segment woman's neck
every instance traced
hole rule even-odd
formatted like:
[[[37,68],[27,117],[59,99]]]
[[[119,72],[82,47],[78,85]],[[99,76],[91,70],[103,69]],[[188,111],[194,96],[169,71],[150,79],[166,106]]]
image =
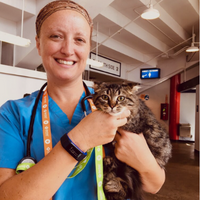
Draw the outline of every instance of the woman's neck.
[[[48,94],[57,104],[61,109],[67,116],[70,122],[71,122],[72,117],[76,107],[82,94],[84,90],[82,81],[78,81],[80,82],[64,84],[63,85],[53,84],[52,82],[48,82],[47,87]]]
[[[66,102],[70,102],[78,98],[79,101],[81,95],[82,95],[84,88],[83,90],[83,86],[82,79],[81,81],[71,82],[63,84],[59,84],[52,82],[48,82],[47,87],[48,94],[54,101],[58,100],[59,101]]]

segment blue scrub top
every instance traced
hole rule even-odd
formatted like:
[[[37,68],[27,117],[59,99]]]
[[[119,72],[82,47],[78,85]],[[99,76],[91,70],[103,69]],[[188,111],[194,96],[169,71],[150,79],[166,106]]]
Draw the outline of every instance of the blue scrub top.
[[[18,163],[26,154],[26,148],[27,144],[28,132],[30,121],[31,116],[33,108],[38,92],[38,91],[33,93],[29,96],[22,99],[10,101],[6,102],[0,109],[0,168],[7,168],[16,169]],[[73,178],[67,178],[53,197],[53,200],[75,200],[79,199],[84,200],[93,200],[97,199],[96,188],[95,163],[95,157],[94,150],[87,165],[83,171]],[[84,91],[76,108],[74,113],[70,124],[68,119],[66,115],[59,107],[49,95],[49,111],[50,117],[53,146],[57,144],[63,134],[67,133],[71,130],[84,118],[84,114],[81,107],[81,100],[85,95]],[[42,134],[41,104],[42,94],[38,105],[34,123],[32,140],[31,145],[31,156],[39,162],[44,156],[43,133]],[[88,115],[91,111],[88,101],[85,101],[86,109]],[[90,87],[90,91],[93,92],[91,88]]]

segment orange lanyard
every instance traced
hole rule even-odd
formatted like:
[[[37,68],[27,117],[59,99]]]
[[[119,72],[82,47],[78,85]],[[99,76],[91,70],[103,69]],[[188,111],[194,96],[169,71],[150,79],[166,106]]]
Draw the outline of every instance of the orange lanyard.
[[[52,149],[52,143],[51,130],[50,123],[48,102],[48,97],[47,88],[44,92],[42,99],[42,118],[43,134],[44,147],[45,157]]]
[[[43,94],[42,101],[42,119],[43,133],[44,149],[45,157],[52,149],[52,143],[51,130],[50,123],[48,102],[48,95],[47,90],[46,88]],[[52,199],[53,198],[49,199],[52,200]]]

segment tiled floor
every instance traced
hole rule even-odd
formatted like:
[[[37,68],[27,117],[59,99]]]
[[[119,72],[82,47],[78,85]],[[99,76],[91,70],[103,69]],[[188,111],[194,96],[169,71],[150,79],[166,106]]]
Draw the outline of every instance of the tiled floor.
[[[172,142],[173,147],[172,156],[172,157],[166,167],[166,180],[163,186],[160,191],[156,194],[155,195],[147,194],[145,196],[145,200],[199,200],[199,153],[194,150],[194,143],[180,142]]]

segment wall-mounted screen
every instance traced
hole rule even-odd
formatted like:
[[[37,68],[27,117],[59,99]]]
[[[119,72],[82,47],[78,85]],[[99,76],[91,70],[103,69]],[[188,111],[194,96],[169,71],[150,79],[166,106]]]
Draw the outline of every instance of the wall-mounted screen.
[[[145,68],[141,69],[140,70],[140,78],[143,79],[153,79],[160,78],[160,69],[158,68],[148,68],[144,69]]]

